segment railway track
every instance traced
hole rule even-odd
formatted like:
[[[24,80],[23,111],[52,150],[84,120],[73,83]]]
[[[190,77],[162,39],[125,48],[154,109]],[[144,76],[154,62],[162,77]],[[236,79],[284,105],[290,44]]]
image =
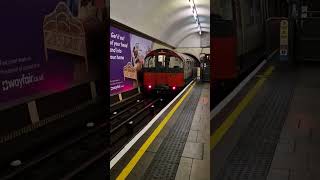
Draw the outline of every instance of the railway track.
[[[145,98],[143,94],[138,94],[132,97],[128,100],[126,100],[123,102],[119,102],[114,104],[110,106],[110,112],[112,116],[115,113],[123,111],[123,110],[129,106],[134,104],[138,102],[142,99],[146,99]]]
[[[118,113],[113,115],[110,119],[110,130],[111,138],[110,136],[111,144],[111,157],[114,157],[119,150],[129,141],[133,138],[135,134],[141,130],[167,103],[171,100],[171,97],[162,98],[158,97],[153,98],[148,98],[142,99],[134,105],[129,106],[125,109]]]
[[[43,153],[38,153],[32,157],[27,157],[20,166],[12,167],[1,172],[0,180],[23,180],[27,179],[38,180],[53,180],[83,179],[83,177],[89,179],[98,174],[96,170],[105,171],[99,176],[103,179],[106,175],[105,169],[107,169],[110,154],[113,156],[117,152],[140,130],[153,118],[155,114],[163,108],[172,97],[167,97],[163,99],[158,97],[147,98],[139,95],[135,100],[113,109],[109,122],[101,122],[92,127],[87,131],[80,134],[74,135],[65,139],[61,139],[62,143],[53,147],[47,148]],[[111,148],[108,139],[109,134],[111,134]],[[89,173],[94,171],[94,175]]]
[[[114,115],[110,118],[111,128],[111,134],[116,131],[120,128],[125,124],[133,120],[137,116],[148,109],[153,105],[160,101],[160,98],[158,98],[154,100],[152,99],[143,99],[141,100],[137,103],[130,106],[126,108],[122,111]]]
[[[0,178],[2,180],[9,180],[13,179],[17,180],[28,179],[37,180],[44,179],[48,180],[49,179],[71,179],[76,176],[84,170],[103,158],[104,158],[106,162],[108,158],[106,158],[109,151],[108,146],[108,141],[106,140],[108,123],[107,122],[100,125],[77,137],[72,139],[65,142],[61,145],[54,148],[49,151],[39,155],[31,160],[20,166],[16,168],[12,171],[6,175]]]

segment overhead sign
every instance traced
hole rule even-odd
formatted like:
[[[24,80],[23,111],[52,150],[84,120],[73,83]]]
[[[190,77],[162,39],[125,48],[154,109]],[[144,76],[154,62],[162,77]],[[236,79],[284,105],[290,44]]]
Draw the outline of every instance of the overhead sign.
[[[281,20],[280,25],[280,59],[283,60],[287,60],[288,58],[288,20]]]

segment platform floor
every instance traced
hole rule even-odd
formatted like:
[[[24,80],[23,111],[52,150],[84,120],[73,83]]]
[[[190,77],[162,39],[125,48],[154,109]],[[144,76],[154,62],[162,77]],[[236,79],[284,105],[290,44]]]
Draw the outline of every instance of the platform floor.
[[[320,102],[320,64],[310,64],[300,68],[299,75],[292,100],[289,106],[289,110],[277,146],[268,177],[268,180],[278,180],[282,179],[297,180],[303,179],[304,180],[311,180],[320,179]]]
[[[218,132],[224,132],[222,138],[214,140],[218,141],[211,149],[211,178],[219,180],[258,180],[262,179],[273,180],[277,180],[320,179],[320,113],[319,109],[320,105],[320,63],[306,63],[294,67],[287,64],[273,61],[267,63],[263,69],[240,91],[237,97],[233,100],[215,117],[211,121],[211,142],[214,135]],[[227,128],[223,131],[223,127]]]
[[[162,122],[174,108],[173,104],[159,119],[120,160],[111,170],[111,179],[120,179],[124,177],[128,179],[177,179],[181,180],[210,179],[210,166],[209,149],[210,137],[209,100],[210,88],[208,83],[202,84],[204,83],[197,82],[181,104],[174,112],[171,117],[143,154],[141,155],[136,164],[132,161],[140,151],[143,145],[152,135]],[[121,174],[127,174],[123,172],[125,171],[130,173],[122,177]]]

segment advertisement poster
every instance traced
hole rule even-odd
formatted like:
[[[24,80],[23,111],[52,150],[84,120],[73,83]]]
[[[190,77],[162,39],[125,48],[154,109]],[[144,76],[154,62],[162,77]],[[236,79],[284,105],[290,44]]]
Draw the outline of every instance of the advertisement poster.
[[[131,72],[132,70],[131,60],[130,41],[130,35],[129,33],[113,27],[111,27],[110,30],[110,92],[111,94],[115,94],[133,89],[133,82],[131,78],[126,78],[124,74],[125,74],[124,67],[128,67],[128,72],[131,67]]]
[[[132,59],[133,64],[134,62],[134,66],[138,72],[141,71],[145,56],[150,52],[151,52],[153,43],[152,41],[142,38],[133,34],[131,34],[131,38],[130,42],[131,46],[131,50],[132,54],[131,53]]]
[[[150,52],[152,49],[153,42],[117,28],[111,26],[110,31],[110,91],[111,95],[117,94],[131,90],[137,87],[140,73],[146,54]]]
[[[7,103],[10,101],[36,96],[40,94],[45,94],[57,92],[67,89],[77,84],[97,79],[98,64],[95,56],[97,47],[104,44],[97,44],[97,40],[103,38],[101,15],[104,9],[95,6],[97,1],[91,0],[62,0],[38,1],[34,0],[14,2],[7,0],[0,1],[1,10],[0,15],[0,19],[3,24],[0,31],[0,104]]]

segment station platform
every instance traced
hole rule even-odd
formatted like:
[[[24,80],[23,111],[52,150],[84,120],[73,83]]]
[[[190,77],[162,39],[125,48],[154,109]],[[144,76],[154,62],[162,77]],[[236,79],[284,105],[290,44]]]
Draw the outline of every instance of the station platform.
[[[149,128],[134,144],[130,142],[111,160],[110,165],[111,170],[110,179],[176,179],[181,180],[194,179],[210,179],[210,163],[209,152],[210,134],[209,101],[210,87],[209,83],[194,82],[182,92],[178,96],[175,102],[171,104],[162,114],[158,114],[155,118],[157,118],[153,125],[148,124]]]
[[[210,142],[211,172],[211,177],[215,180],[258,180],[262,179],[273,180],[283,180],[320,179],[320,174],[319,170],[320,166],[320,119],[319,121],[320,114],[319,110],[320,102],[320,63],[305,63],[297,65],[289,65],[289,63],[272,60],[267,62],[257,72],[229,103],[222,108],[211,120],[211,138]]]

